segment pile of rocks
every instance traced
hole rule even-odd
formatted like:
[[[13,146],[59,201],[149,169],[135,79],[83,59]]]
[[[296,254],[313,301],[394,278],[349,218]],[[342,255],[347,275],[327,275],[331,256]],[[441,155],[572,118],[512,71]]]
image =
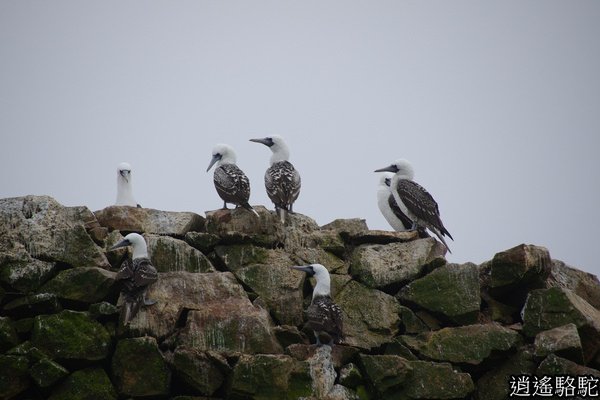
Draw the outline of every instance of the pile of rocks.
[[[205,218],[196,214],[113,206],[93,213],[85,207],[64,207],[48,196],[0,199],[0,398],[59,399],[100,398],[257,399],[505,399],[511,392],[510,375],[547,376],[561,375],[600,377],[600,285],[596,277],[551,259],[547,249],[524,244],[497,254],[483,265],[446,263],[443,246],[432,238],[420,239],[413,234],[369,230],[362,219],[338,220],[321,227],[305,215],[293,214],[283,227],[275,213],[256,206],[260,219],[244,210],[209,212]],[[158,303],[142,309],[127,328],[118,324],[119,285],[114,274],[128,250],[106,251],[129,231],[144,234],[151,259],[160,274],[147,295]],[[313,282],[288,266],[321,262],[331,272],[333,297],[343,310],[346,337],[342,346],[315,348],[303,328],[303,310],[309,305]]]

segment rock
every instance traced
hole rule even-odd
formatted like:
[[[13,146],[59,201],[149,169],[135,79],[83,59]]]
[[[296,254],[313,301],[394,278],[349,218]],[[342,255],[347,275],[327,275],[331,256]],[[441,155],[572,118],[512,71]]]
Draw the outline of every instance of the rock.
[[[575,324],[571,323],[566,325],[538,333],[535,338],[535,356],[544,357],[553,353],[557,355],[571,360],[578,363],[583,363],[583,358],[581,341]]]
[[[478,365],[496,353],[508,351],[515,348],[520,339],[518,333],[514,331],[496,324],[486,324],[482,325],[472,325],[453,328],[444,328],[438,331],[421,334],[415,337],[407,336],[402,336],[404,343],[412,350],[431,360]]]
[[[28,361],[26,357],[9,355],[0,355],[0,399],[11,399],[27,389],[30,385],[30,381],[28,375]]]
[[[477,322],[480,304],[479,272],[476,264],[468,263],[466,264],[446,264],[423,277],[407,284],[398,294],[399,300],[415,304],[434,313],[441,314],[456,323],[465,324]]]
[[[33,318],[31,317],[26,317],[28,318],[23,318],[19,320],[15,321],[14,327],[18,335],[30,335],[31,332],[33,328]]]
[[[558,287],[571,290],[597,309],[600,309],[600,282],[596,276],[586,272],[573,268],[558,260],[552,260],[550,275],[546,282],[546,287]]]
[[[102,368],[93,367],[73,372],[52,394],[48,400],[69,400],[92,399],[117,399],[117,395],[105,371]]]
[[[353,253],[351,259],[350,272],[355,278],[369,287],[378,288],[384,288],[394,285],[402,285],[419,277],[445,262],[442,257],[445,250],[444,246],[432,238],[427,238],[405,243],[393,243],[385,245],[363,245],[356,248]]]
[[[102,325],[92,319],[85,313],[66,310],[57,314],[36,316],[34,320],[34,326],[31,340],[32,344],[50,355],[52,359],[83,360],[102,360],[108,356],[111,342],[111,337]]]
[[[224,382],[226,377],[225,373],[221,369],[223,365],[228,365],[225,359],[218,363],[213,362],[214,357],[219,357],[216,353],[211,356],[204,352],[198,351],[192,348],[185,348],[180,346],[175,351],[172,357],[171,363],[173,367],[174,374],[187,385],[196,391],[204,395],[211,396],[219,389]]]
[[[552,375],[587,376],[592,376],[600,379],[600,371],[594,369],[579,365],[569,360],[557,356],[552,353],[541,362],[536,372],[537,376]]]
[[[409,375],[402,390],[398,393],[398,397],[393,397],[399,399],[459,399],[466,398],[470,393],[474,391],[474,384],[469,374],[456,371],[449,363],[439,363],[424,361],[409,361],[408,364],[412,371]]]
[[[314,355],[308,360],[310,375],[312,382],[313,395],[318,399],[325,398],[332,391],[337,375],[335,371],[331,353],[333,349],[329,346],[321,346],[316,348]]]
[[[111,231],[116,230],[127,233],[132,232],[143,232],[147,234],[155,234],[182,237],[187,233],[191,231],[204,231],[205,219],[201,216],[192,212],[175,212],[163,211],[146,208],[141,208],[126,206],[110,206],[94,213],[100,225],[107,228]]]
[[[122,339],[118,342],[116,348],[112,361],[112,372],[118,393],[123,396],[141,397],[148,396],[159,396],[169,394],[170,383],[171,379],[171,372],[158,348],[156,340],[152,337],[141,337],[137,338]]]
[[[304,235],[303,246],[309,248],[318,248],[329,253],[331,253],[338,257],[344,257],[346,252],[346,245],[336,230],[320,230],[318,231],[311,232]]]
[[[477,398],[481,400],[504,400],[509,398],[510,390],[509,381],[511,376],[524,375],[533,375],[537,366],[534,357],[533,350],[529,348],[520,348],[517,352],[496,368],[492,369],[484,374],[477,382]]]
[[[390,342],[385,345],[385,349],[384,354],[387,355],[396,355],[408,360],[418,360],[418,358],[411,352],[409,348],[404,345],[401,338],[396,338]]]
[[[336,345],[332,347],[331,355],[334,367],[338,369],[352,360],[358,353],[358,349],[354,347],[342,345]],[[306,361],[312,358],[320,347],[315,345],[303,344],[292,344],[285,349],[286,354],[291,356],[298,361]]]
[[[181,240],[166,236],[150,235],[146,233],[145,237],[148,247],[149,256],[153,264],[158,272],[186,271],[189,272],[214,272],[215,270],[208,258],[200,251],[194,248]]]
[[[285,348],[293,344],[308,344],[309,341],[305,334],[298,330],[296,326],[281,325],[274,327],[273,331],[278,341],[284,349]]]
[[[243,354],[234,368],[228,398],[236,398],[270,400],[296,399],[311,396],[312,392],[312,383],[308,363],[297,361],[287,355],[249,355]]]
[[[187,232],[184,238],[187,243],[191,246],[205,254],[210,253],[214,248],[221,240],[219,236],[217,235],[204,232]]]
[[[8,303],[4,307],[4,311],[8,314],[24,317],[25,316],[33,316],[41,314],[50,314],[59,312],[62,308],[56,296],[56,295],[48,293],[42,293],[20,297]]]
[[[101,317],[106,317],[115,315],[119,314],[119,309],[111,303],[105,302],[100,303],[92,304],[88,311],[92,317],[97,319]]]
[[[46,388],[51,386],[61,379],[69,375],[69,371],[67,370],[59,364],[49,359],[42,359],[33,365],[29,370],[29,374],[36,385],[42,388]]]
[[[53,262],[47,262],[34,259],[30,259],[26,261],[21,261],[11,262],[2,266],[0,270],[0,281],[14,289],[24,293],[30,293],[34,291],[57,273],[57,265]]]
[[[400,306],[400,313],[402,332],[408,334],[415,334],[428,331],[429,329],[427,325],[408,307]]]
[[[407,360],[401,357],[393,355],[370,355],[360,354],[359,360],[366,377],[372,385],[379,398],[387,398],[390,394],[390,392],[394,391],[403,385],[409,375],[411,374],[412,368]]]
[[[15,262],[29,264],[35,259],[43,260],[49,262],[59,262],[68,264],[74,267],[91,266],[102,268],[109,268],[108,261],[99,247],[95,244],[86,231],[85,223],[90,214],[86,207],[64,207],[49,196],[26,196],[15,198],[0,199],[0,231],[7,233],[0,237],[0,265]]]
[[[9,349],[15,346],[19,343],[19,339],[16,331],[14,322],[10,318],[4,317],[0,317],[0,353],[4,353]]]
[[[291,260],[288,254],[281,249],[269,250],[249,245],[236,245],[232,246],[216,246],[215,254],[221,264],[231,271],[245,285],[262,298],[278,323],[286,325],[300,325],[303,320],[303,300],[302,285],[306,275],[289,268],[298,264]]]
[[[490,287],[494,289],[503,289],[506,291],[513,290],[517,286],[536,284],[541,285],[548,275],[550,270],[551,261],[549,253],[546,248],[537,246],[522,244],[513,248],[496,254],[493,258],[491,264],[491,276]]]
[[[377,347],[391,340],[398,332],[400,305],[394,297],[377,290],[369,289],[355,281],[349,281],[338,294],[334,297],[334,301],[339,305],[343,312],[344,332],[345,337],[343,342],[347,344],[365,349]]]
[[[365,231],[368,231],[368,227],[366,223],[366,220],[358,218],[351,219],[337,219],[321,227],[322,230],[334,230],[347,237],[351,234],[358,234]]]
[[[361,384],[363,380],[363,378],[359,369],[354,363],[350,363],[342,367],[340,371],[339,378],[340,384],[346,387],[355,388]]]
[[[8,355],[21,356],[25,356],[30,363],[34,363],[39,361],[43,359],[47,359],[47,355],[39,349],[32,345],[31,341],[26,341],[9,350],[6,354]]]
[[[569,290],[556,287],[534,290],[529,293],[523,311],[523,334],[532,337],[543,331],[572,323],[577,326],[583,349],[584,359],[586,363],[591,360],[600,348],[600,312],[580,297]]]
[[[348,264],[334,254],[319,248],[299,248],[294,251],[293,257],[295,265],[304,265],[317,263],[326,266],[330,274],[348,274]]]
[[[342,232],[341,234],[345,241],[351,243],[352,245],[371,244],[385,244],[401,242],[408,242],[419,238],[417,231],[404,231],[400,232],[376,230],[363,230],[358,232],[348,233]]]
[[[101,301],[111,293],[115,284],[115,279],[116,273],[111,271],[95,267],[82,267],[69,269],[62,271],[55,277],[39,289],[39,293],[48,293],[56,295],[58,298],[63,299],[87,303],[93,303]]]

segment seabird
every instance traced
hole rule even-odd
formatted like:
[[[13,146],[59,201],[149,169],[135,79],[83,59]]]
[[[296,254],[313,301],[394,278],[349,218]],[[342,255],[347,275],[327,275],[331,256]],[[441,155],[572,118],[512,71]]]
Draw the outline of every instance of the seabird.
[[[438,205],[431,195],[420,185],[413,181],[414,173],[412,166],[407,160],[399,159],[387,167],[376,170],[375,172],[390,172],[394,173],[391,182],[390,188],[396,202],[400,209],[412,222],[411,230],[422,228],[427,228],[435,234],[445,246],[450,254],[451,252],[444,238],[446,235],[453,240],[452,236],[444,226],[440,218]]]
[[[270,148],[273,153],[270,160],[270,167],[267,169],[264,177],[266,190],[269,197],[274,204],[276,210],[280,217],[282,223],[285,223],[286,214],[293,211],[293,204],[299,196],[301,185],[301,179],[299,173],[289,161],[289,150],[285,142],[281,136],[273,135],[268,137],[260,139],[250,139],[250,141],[263,144]]]
[[[313,331],[316,339],[316,344],[319,346],[324,343],[331,345],[334,343],[339,343],[343,337],[343,327],[342,312],[339,306],[334,303],[330,295],[330,276],[328,271],[322,264],[311,264],[307,266],[292,266],[291,268],[305,272],[310,276],[316,277],[316,285],[313,290],[313,294],[311,304],[306,310],[307,322],[305,326]]]
[[[132,188],[132,184],[131,167],[129,163],[123,162],[119,164],[117,171],[117,197],[115,205],[123,206],[141,207],[135,200],[133,196]]]
[[[126,260],[122,263],[121,267],[116,276],[116,280],[123,280],[123,287],[121,291],[124,296],[125,302],[121,310],[121,320],[123,325],[127,325],[135,316],[139,310],[142,304],[148,306],[157,303],[154,301],[145,299],[148,286],[155,282],[158,278],[157,271],[149,259],[145,240],[140,234],[134,233],[130,233],[122,240],[108,250],[112,250],[123,247],[132,246],[133,250],[132,262]]]
[[[236,154],[231,146],[224,144],[217,144],[212,151],[212,159],[207,169],[207,173],[215,163],[217,165],[214,172],[214,184],[218,194],[224,202],[223,209],[227,209],[227,203],[231,203],[236,205],[236,207],[242,207],[253,212],[258,218],[259,214],[250,206],[248,202],[250,195],[250,186],[248,178],[244,173],[236,164]]]

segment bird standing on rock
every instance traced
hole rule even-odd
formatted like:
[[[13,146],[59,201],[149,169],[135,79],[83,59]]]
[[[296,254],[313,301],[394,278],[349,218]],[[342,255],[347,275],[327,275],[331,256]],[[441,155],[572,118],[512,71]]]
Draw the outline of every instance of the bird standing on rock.
[[[301,181],[300,174],[289,160],[289,150],[285,142],[281,136],[275,135],[259,139],[250,139],[250,141],[263,144],[270,148],[273,153],[270,160],[270,167],[266,170],[264,178],[266,190],[269,197],[274,204],[276,211],[279,215],[282,223],[285,223],[287,213],[293,212],[293,205],[299,195],[301,186]]]
[[[338,305],[333,302],[330,292],[330,276],[328,271],[322,264],[313,264],[306,266],[292,266],[291,268],[305,272],[310,276],[314,276],[317,282],[313,292],[311,304],[306,311],[307,321],[306,326],[314,332],[317,346],[324,344],[336,344],[340,343],[343,337],[343,328],[342,311]]]
[[[133,196],[132,188],[132,184],[131,165],[125,162],[119,164],[117,171],[117,198],[115,204],[119,206],[124,206],[141,207],[135,200]]]
[[[124,297],[124,303],[121,310],[121,320],[123,325],[128,325],[131,320],[135,317],[142,305],[147,306],[153,305],[157,302],[145,299],[148,286],[155,282],[158,277],[157,271],[149,259],[145,240],[140,234],[134,233],[130,233],[122,240],[108,250],[114,250],[123,247],[132,246],[133,250],[132,262],[125,260],[121,265],[121,267],[116,276],[116,280],[123,280],[123,287],[121,291]]]
[[[250,184],[248,178],[244,173],[236,164],[236,154],[231,146],[224,144],[217,144],[212,151],[212,159],[207,169],[207,173],[215,163],[216,165],[213,177],[214,184],[218,194],[224,202],[223,209],[227,209],[227,203],[231,203],[236,205],[236,207],[241,207],[253,212],[258,218],[258,214],[248,203],[250,195]]]

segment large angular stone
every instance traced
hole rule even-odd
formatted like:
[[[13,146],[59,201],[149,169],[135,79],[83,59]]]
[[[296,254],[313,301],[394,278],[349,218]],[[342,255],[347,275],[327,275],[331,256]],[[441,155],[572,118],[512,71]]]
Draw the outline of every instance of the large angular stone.
[[[117,230],[123,232],[144,232],[148,234],[153,234],[168,235],[182,237],[187,233],[191,231],[204,231],[205,219],[201,216],[192,212],[174,212],[164,211],[146,208],[141,208],[125,206],[110,206],[94,213],[100,225],[111,230]]]
[[[385,245],[363,245],[356,248],[351,259],[350,274],[361,282],[372,288],[383,288],[393,285],[400,285],[419,277],[436,267],[445,263],[443,256],[445,250],[444,246],[432,238],[428,238],[405,243],[393,243]]]
[[[474,264],[468,263],[466,264],[447,264],[435,270],[424,277],[407,284],[398,294],[398,298],[402,301],[417,305],[431,312],[441,314],[453,321],[460,324],[473,323],[477,321],[478,314],[480,307],[480,300],[479,274],[478,267]]]
[[[369,355],[361,354],[359,357],[361,365],[366,377],[370,382],[379,398],[385,398],[390,395],[388,392],[402,386],[407,379],[407,377],[411,374],[412,368],[407,360],[401,357],[394,355]]]
[[[80,267],[62,271],[55,277],[39,289],[39,293],[48,293],[53,294],[62,299],[70,300],[87,303],[93,303],[101,301],[107,297],[114,289],[116,273],[111,271],[95,267]]]
[[[543,247],[522,244],[513,248],[496,254],[492,260],[491,265],[491,276],[490,287],[494,289],[500,289],[511,290],[518,286],[536,284],[541,285],[548,275],[550,271],[551,260],[548,250]]]
[[[365,230],[367,231],[362,231],[350,233],[341,233],[342,238],[353,245],[370,244],[385,244],[401,242],[408,242],[419,238],[418,231],[404,231],[400,232],[376,230]]]
[[[149,256],[153,264],[158,272],[186,271],[189,272],[214,272],[215,270],[211,263],[203,253],[187,244],[185,241],[166,236],[162,236],[147,234],[145,237],[147,243]]]
[[[585,376],[592,376],[600,379],[600,372],[598,370],[580,365],[574,362],[552,354],[541,362],[536,371],[536,375],[540,376],[549,375],[554,375]]]
[[[579,363],[583,362],[582,346],[580,338],[575,324],[571,323],[566,325],[538,333],[535,338],[535,356],[544,357],[552,353]]]
[[[415,337],[407,336],[402,337],[405,344],[412,350],[432,360],[478,365],[496,353],[509,351],[519,344],[520,337],[518,333],[512,330],[496,324],[483,324],[479,325],[472,325],[453,328],[445,328],[438,331],[421,334]]]
[[[485,373],[477,382],[477,399],[484,400],[504,400],[509,398],[510,390],[509,381],[511,376],[524,375],[533,375],[536,369],[537,365],[532,349],[528,348],[522,348],[500,365]]]
[[[337,219],[321,227],[322,230],[334,230],[347,237],[352,234],[356,235],[368,230],[368,227],[366,223],[366,220],[358,218],[354,218],[352,219]]]
[[[33,316],[41,314],[50,314],[58,312],[62,310],[62,308],[56,296],[56,295],[48,293],[42,293],[20,297],[8,303],[4,306],[4,310],[7,314],[20,317]]]
[[[552,260],[551,271],[546,283],[546,287],[559,287],[570,290],[585,300],[595,308],[600,310],[600,282],[597,276],[574,268],[567,265],[563,262],[558,260]]]
[[[229,368],[225,359],[215,360],[219,355],[215,353],[210,353],[202,352],[192,348],[180,347],[175,350],[170,361],[175,375],[193,389],[204,395],[210,396],[221,387],[225,380]]]
[[[312,393],[312,381],[308,363],[295,360],[289,356],[283,355],[264,355],[242,355],[234,369],[228,398],[236,399],[240,398],[260,400],[295,400],[301,397],[309,397]]]
[[[151,337],[141,337],[120,340],[117,344],[115,352],[112,359],[112,374],[119,394],[126,396],[139,397],[168,395],[169,391],[171,379],[171,372],[166,363],[159,349],[155,338]]]
[[[37,386],[44,388],[51,386],[61,379],[69,375],[69,371],[59,364],[49,359],[42,359],[30,367],[29,374]]]
[[[31,343],[48,354],[54,359],[94,360],[102,360],[108,356],[111,342],[111,337],[104,327],[96,321],[92,319],[85,313],[66,310],[57,314],[35,316]]]
[[[374,289],[370,289],[355,281],[349,281],[334,298],[335,302],[339,305],[343,312],[344,330],[344,343],[365,349],[379,346],[389,341],[398,333],[400,320],[399,316],[400,305],[394,297]]]
[[[200,251],[206,254],[210,253],[214,248],[222,239],[217,235],[204,232],[187,232],[184,238],[186,242],[191,246]]]
[[[35,259],[29,259],[28,261],[12,262],[2,266],[0,269],[0,281],[14,289],[24,293],[30,293],[34,291],[57,273],[57,265],[53,262],[47,262]]]
[[[9,349],[15,346],[19,343],[19,339],[16,331],[14,322],[10,318],[4,317],[0,317],[0,353],[3,353]]]
[[[215,253],[221,264],[234,273],[237,278],[255,293],[260,296],[279,324],[290,325],[300,325],[303,320],[303,301],[302,285],[306,274],[290,269],[290,267],[298,264],[291,260],[288,254],[280,249],[270,250],[250,245],[234,245],[232,246],[216,246]]]
[[[572,323],[577,326],[583,349],[584,361],[589,362],[600,349],[600,311],[569,290],[556,287],[545,289],[534,290],[530,292],[523,310],[523,333],[532,337],[543,331]]]
[[[117,394],[114,389],[109,378],[106,373],[102,368],[93,367],[73,372],[52,394],[48,400],[69,400],[92,399],[102,399],[104,400],[117,399]]]
[[[25,390],[30,386],[30,381],[28,375],[28,359],[22,356],[4,355],[0,355],[0,399],[9,399],[13,398]]]
[[[24,197],[0,199],[0,231],[7,233],[0,236],[0,265],[17,262],[28,264],[38,259],[50,262],[59,262],[68,264],[75,267],[88,266],[93,266],[101,268],[109,268],[109,263],[101,250],[93,241],[86,230],[86,222],[90,217],[91,213],[84,207],[64,207],[49,196],[26,196]]]
[[[408,377],[402,390],[393,397],[393,399],[462,399],[467,397],[475,388],[471,376],[467,373],[463,373],[455,370],[451,364],[422,361],[409,361],[408,364],[412,370]]]

